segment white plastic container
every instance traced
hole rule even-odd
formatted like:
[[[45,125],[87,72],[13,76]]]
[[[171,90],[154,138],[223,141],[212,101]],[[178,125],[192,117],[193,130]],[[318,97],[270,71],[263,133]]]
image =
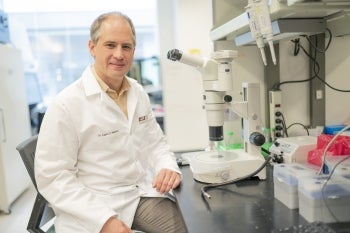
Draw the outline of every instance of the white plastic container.
[[[326,183],[328,176],[326,175],[317,175],[319,176],[309,177],[300,181],[298,190],[299,200],[299,214],[305,218],[308,222],[319,221],[326,222],[326,223],[350,221],[350,179],[343,176],[334,176]]]
[[[346,155],[346,157],[344,156],[327,156],[326,163],[327,168],[329,173],[334,169],[334,175],[341,176],[350,177],[350,159],[349,157],[350,155]]]
[[[274,197],[285,205],[291,209],[296,209],[299,207],[298,194],[298,183],[300,179],[309,176],[314,176],[317,172],[316,167],[295,163],[290,164],[278,164],[274,165],[273,178],[274,176]]]

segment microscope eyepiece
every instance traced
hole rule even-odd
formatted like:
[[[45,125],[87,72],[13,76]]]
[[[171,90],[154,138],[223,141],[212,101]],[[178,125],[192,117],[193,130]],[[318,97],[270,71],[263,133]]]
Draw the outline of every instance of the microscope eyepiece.
[[[171,49],[173,50],[169,50],[167,54],[167,58],[173,61],[175,61],[180,60],[182,56],[182,52],[180,50],[176,49]]]

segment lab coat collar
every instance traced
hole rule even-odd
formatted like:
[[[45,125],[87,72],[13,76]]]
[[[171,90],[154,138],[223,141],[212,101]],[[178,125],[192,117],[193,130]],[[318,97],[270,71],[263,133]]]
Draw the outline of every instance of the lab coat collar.
[[[83,79],[84,87],[86,95],[88,96],[101,93],[102,91],[102,90],[97,81],[90,66],[88,66],[84,71],[82,75]],[[126,77],[130,85],[130,90],[128,91],[132,91],[133,87],[136,82],[136,80]]]
[[[91,66],[88,66],[84,71],[82,75],[83,81],[84,90],[86,94],[86,96],[90,96],[95,94],[99,94],[103,91],[102,90],[97,81],[92,71]]]
[[[88,66],[84,71],[82,75],[83,83],[84,90],[87,97],[90,96],[98,94],[101,96],[101,100],[105,102],[113,103],[113,106],[115,106],[113,100],[109,98],[103,98],[109,96],[106,94],[102,94],[103,91],[96,79],[91,68],[91,66]],[[133,79],[127,77],[128,81],[130,85],[130,89],[128,90],[127,105],[128,115],[129,127],[131,127],[133,118],[134,118],[136,107],[137,105],[138,93],[136,90],[137,81]]]
[[[132,121],[134,117],[137,105],[138,96],[138,92],[137,92],[135,87],[136,83],[136,80],[129,78],[128,77],[128,81],[130,85],[130,89],[128,90],[127,101],[127,107],[128,115],[129,125],[130,129],[132,125]]]

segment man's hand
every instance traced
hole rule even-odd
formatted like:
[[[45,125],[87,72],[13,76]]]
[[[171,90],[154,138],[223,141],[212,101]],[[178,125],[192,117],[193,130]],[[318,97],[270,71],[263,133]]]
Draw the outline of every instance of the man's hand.
[[[133,231],[126,225],[121,221],[115,217],[110,217],[103,226],[100,232],[101,233],[133,233]]]
[[[154,179],[152,185],[158,192],[162,193],[166,193],[175,188],[180,184],[181,180],[180,174],[174,171],[167,169],[162,169],[157,175]]]

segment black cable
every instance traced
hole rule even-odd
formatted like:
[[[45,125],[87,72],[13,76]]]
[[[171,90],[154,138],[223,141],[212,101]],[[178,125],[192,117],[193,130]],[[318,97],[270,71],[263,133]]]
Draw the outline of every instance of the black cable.
[[[325,53],[327,49],[328,49],[330,44],[332,40],[332,34],[330,30],[328,28],[327,30],[329,31],[330,35],[330,39],[325,49],[323,50],[318,49],[317,44],[317,37],[315,42],[316,44],[317,45],[313,45],[308,36],[305,38],[309,41],[311,48],[312,46],[315,50],[315,56],[316,57],[312,58],[309,56],[313,61],[315,65],[316,63],[319,69],[319,65],[316,59],[317,52],[324,53]],[[331,89],[340,92],[350,92],[350,90],[346,90],[333,87],[320,77],[319,76],[319,70],[316,72],[314,68],[315,77],[324,84]],[[308,54],[304,48],[303,50],[305,54]]]
[[[309,135],[310,135],[308,128],[303,124],[301,123],[293,123],[287,127],[287,130],[291,127],[295,125],[301,125],[306,131],[308,136]]]
[[[325,48],[326,49],[320,49],[316,46],[318,45],[313,45],[313,44],[310,39],[309,36],[305,35],[301,35],[307,39],[311,47],[313,47],[317,52],[321,53],[325,53],[328,49],[332,41],[333,36],[331,30],[328,28],[326,28],[326,29],[329,34],[329,40]]]
[[[296,56],[299,54],[300,48],[300,38],[296,38],[296,39],[290,41],[294,43],[294,48],[293,55]]]
[[[317,38],[316,41],[316,45],[313,45],[308,37],[306,37],[308,40],[310,44],[314,49],[315,47],[315,54],[313,58],[305,49],[301,44],[300,47],[307,56],[313,61],[314,67],[314,77],[313,75],[310,79],[310,81],[315,78],[316,78],[320,81],[325,85],[331,89],[340,92],[350,92],[350,90],[346,90],[337,88],[334,87],[329,84],[319,76],[320,67],[316,59],[317,53],[316,51],[326,52],[325,51],[327,50],[316,50],[317,43]],[[328,45],[329,47],[329,44]]]
[[[205,185],[201,187],[201,194],[204,198],[205,201],[207,199],[205,198],[209,198],[210,199],[211,197],[206,191],[212,188],[214,188],[230,184],[233,184],[243,180],[245,180],[254,176],[260,172],[269,162],[272,158],[273,157],[269,156],[268,157],[262,165],[255,171],[245,176],[237,178],[236,179],[220,183],[211,184]]]
[[[342,92],[350,92],[350,90],[336,88],[332,86],[324,80],[319,76],[320,68],[320,67],[316,59],[317,57],[317,52],[320,53],[325,53],[328,49],[332,41],[333,36],[331,30],[327,28],[326,30],[328,31],[329,35],[329,39],[325,49],[322,49],[318,48],[317,39],[317,37],[314,45],[308,36],[306,35],[302,35],[302,37],[306,38],[310,45],[314,50],[314,56],[310,55],[300,43],[300,37],[290,41],[295,44],[294,45],[294,53],[293,51],[294,57],[298,55],[301,48],[304,53],[313,63],[313,70],[314,74],[308,79],[300,80],[287,81],[279,83],[274,84],[272,88],[270,89],[275,90],[280,90],[280,86],[286,84],[299,83],[311,81],[315,78],[316,78],[329,88],[335,91]]]
[[[317,77],[318,79],[328,87],[333,90],[340,92],[345,92],[346,93],[350,92],[350,90],[339,89],[332,86],[318,76]]]
[[[307,79],[302,80],[298,80],[286,81],[275,84],[272,89],[275,90],[280,90],[280,86],[287,84],[298,83],[307,82],[311,81],[317,77],[320,71],[320,67],[316,59],[317,54],[316,51],[314,57],[308,53],[304,47],[300,44],[300,40],[299,38],[291,41],[294,43],[295,43],[295,48],[297,45],[297,49],[295,49],[296,52],[296,50],[299,52],[297,53],[293,53],[297,55],[299,53],[300,47],[302,50],[308,58],[312,61],[313,61],[313,65],[314,75]]]
[[[283,131],[285,136],[288,137],[290,137],[288,135],[286,123],[284,116],[282,112],[280,112],[282,119]]]
[[[301,125],[306,131],[308,136],[309,135],[310,135],[309,131],[306,126],[301,123],[293,123],[287,127],[286,124],[286,122],[284,116],[282,112],[280,112],[282,119],[283,131],[286,137],[289,137],[288,130],[291,127],[295,125]]]
[[[299,83],[312,81],[318,74],[320,70],[320,67],[317,61],[316,60],[316,55],[317,57],[316,50],[314,57],[308,53],[305,49],[300,43],[300,38],[296,38],[296,39],[290,41],[294,43],[294,51],[293,55],[296,56],[299,54],[300,49],[300,47],[307,56],[312,62],[313,60],[313,68],[315,75],[307,79],[302,80],[298,80],[286,81],[280,83],[276,83],[272,88],[272,90],[280,90],[280,86],[284,85],[285,84]]]
[[[340,92],[350,92],[350,90],[339,89],[334,87],[329,84],[324,80],[320,77],[319,76],[319,65],[316,59],[317,52],[323,53],[328,49],[331,39],[330,39],[328,44],[325,50],[321,50],[317,49],[317,37],[316,40],[316,45],[313,45],[308,37],[306,37],[310,44],[315,50],[315,55],[313,59],[312,56],[309,56],[305,49],[301,46],[303,50],[304,53],[308,55],[311,60],[315,63],[313,64],[317,64],[318,68],[318,69],[317,73],[315,70],[315,66],[314,69],[315,77],[325,85],[331,89]],[[331,36],[331,33],[330,34]]]

